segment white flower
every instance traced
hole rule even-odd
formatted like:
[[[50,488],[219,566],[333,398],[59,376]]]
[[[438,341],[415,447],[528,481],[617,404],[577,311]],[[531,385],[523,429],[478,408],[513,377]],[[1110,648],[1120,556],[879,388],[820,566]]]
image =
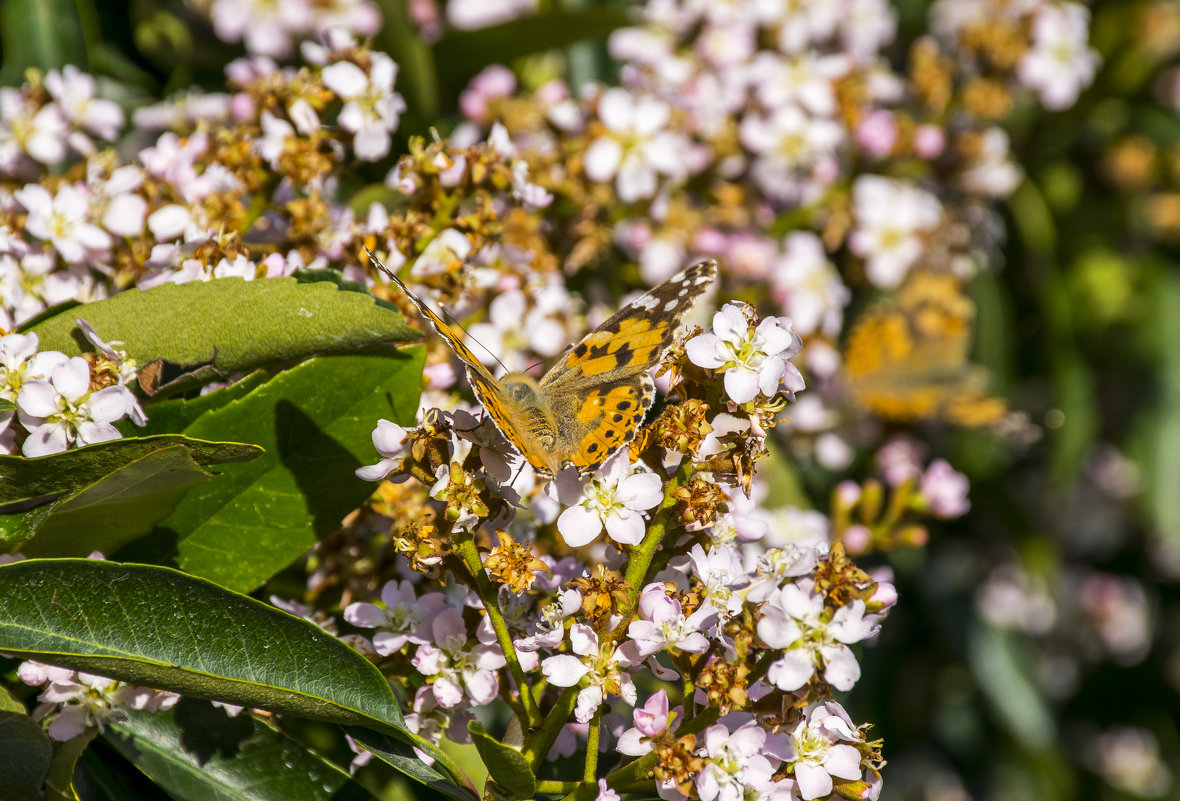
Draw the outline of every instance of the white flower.
[[[354,150],[358,158],[368,161],[377,161],[390,153],[391,133],[397,129],[401,113],[405,110],[405,101],[393,89],[398,70],[397,64],[384,53],[373,51],[370,55],[370,69],[368,74],[351,62],[343,61],[325,67],[322,72],[323,83],[346,102],[338,117],[340,126],[354,134]]]
[[[821,239],[811,231],[799,231],[789,234],[783,241],[783,253],[775,262],[771,276],[772,294],[786,315],[793,321],[795,330],[801,337],[818,332],[831,337],[838,335],[842,325],[844,308],[850,302],[851,293],[828,258]]]
[[[120,341],[104,342],[93,328],[84,320],[80,318],[75,321],[85,338],[115,367],[117,386],[124,390],[123,394],[126,405],[126,413],[136,425],[142,426],[146,425],[147,419],[136,397],[128,387],[137,378],[137,364],[123,349],[115,347],[124,344]]]
[[[866,260],[865,268],[868,279],[876,286],[887,289],[899,285],[911,267],[918,261],[924,250],[923,235],[938,227],[942,214],[941,204],[933,195],[905,181],[889,179],[873,175],[861,175],[853,185],[853,201],[856,226],[849,239],[850,250]]]
[[[311,25],[313,12],[311,0],[214,0],[209,10],[214,29],[218,37],[229,42],[244,41],[246,50],[251,53],[282,58],[290,53],[292,35],[308,30]]]
[[[824,680],[839,690],[848,691],[860,677],[860,668],[847,643],[859,642],[875,634],[878,628],[875,616],[865,614],[865,603],[858,599],[836,610],[828,622],[823,619],[825,608],[823,596],[815,592],[812,581],[805,579],[776,590],[770,594],[757,625],[758,636],[771,648],[784,650],[783,657],[771,664],[767,676],[768,680],[780,689],[790,692],[803,687],[813,676],[820,662],[824,665]]]
[[[645,587],[639,599],[639,609],[642,619],[630,622],[626,635],[637,644],[639,654],[643,659],[664,649],[675,649],[692,653],[703,653],[709,649],[709,639],[700,631],[716,623],[717,613],[709,603],[702,604],[697,610],[687,617],[683,614],[680,601],[668,595],[663,582],[653,582]]]
[[[176,694],[127,685],[108,678],[32,662],[24,662],[17,668],[17,675],[29,686],[47,685],[38,697],[39,705],[33,712],[33,719],[42,720],[53,717],[47,729],[51,739],[61,742],[73,739],[90,727],[97,727],[101,730],[107,723],[126,719],[120,708],[143,709],[155,712],[172,708],[180,698]]]
[[[28,211],[27,230],[40,239],[50,242],[65,262],[72,264],[96,258],[112,246],[111,236],[89,220],[89,203],[85,194],[77,188],[68,184],[62,185],[53,197],[43,186],[30,184],[12,194]]]
[[[455,273],[472,252],[472,245],[467,236],[457,229],[447,228],[438,234],[426,247],[411,268],[410,274],[417,278],[433,275]]]
[[[26,367],[37,351],[39,343],[36,333],[24,334],[12,333],[0,337],[0,399],[15,402],[23,383]]]
[[[580,547],[594,540],[605,529],[614,542],[637,546],[643,539],[646,529],[644,512],[659,504],[663,499],[662,483],[659,477],[641,466],[631,467],[625,448],[582,486],[580,500],[565,510],[558,519],[558,528],[565,542],[572,547]]]
[[[806,51],[789,60],[768,51],[762,51],[751,66],[755,94],[765,107],[776,109],[795,105],[816,116],[831,117],[838,109],[833,82],[847,73],[851,65],[844,55],[819,56],[813,51]]]
[[[845,128],[831,119],[809,115],[797,106],[789,105],[774,109],[771,113],[749,113],[743,117],[739,131],[741,144],[758,156],[750,170],[753,179],[764,192],[777,200],[786,201],[810,198],[840,174],[833,159],[846,137]]]
[[[447,17],[452,26],[460,30],[475,30],[485,28],[535,13],[539,0],[450,0],[446,4]]]
[[[705,599],[708,605],[716,611],[722,619],[728,619],[741,611],[742,603],[741,598],[734,590],[748,583],[749,577],[742,564],[739,554],[734,548],[722,546],[714,546],[707,553],[701,545],[697,543],[689,552],[691,568],[693,573],[703,586]]]
[[[992,198],[1005,198],[1013,192],[1023,177],[1023,170],[1011,159],[1008,134],[1002,129],[994,127],[986,130],[980,135],[979,148],[972,163],[959,177],[960,184],[968,191]]]
[[[768,733],[752,720],[731,733],[728,727],[720,723],[709,727],[703,732],[704,750],[707,762],[696,778],[695,785],[701,801],[742,801],[750,797],[763,797],[771,785],[776,763],[762,754]]]
[[[1100,60],[1099,54],[1087,47],[1089,23],[1089,10],[1077,3],[1068,2],[1059,4],[1043,4],[1037,9],[1032,26],[1032,46],[1022,59],[1018,67],[1018,74],[1021,82],[1038,93],[1045,106],[1052,110],[1063,110],[1073,105],[1081,91],[1091,83]]]
[[[53,367],[47,380],[25,381],[17,398],[18,414],[21,423],[30,433],[21,450],[27,456],[40,456],[63,451],[73,445],[86,445],[120,438],[119,431],[111,424],[123,417],[128,410],[124,387],[110,386],[93,393],[89,391],[90,373],[86,359],[74,357]]]
[[[664,101],[649,95],[634,96],[623,88],[611,88],[602,93],[598,107],[599,117],[607,129],[607,134],[595,140],[585,154],[585,173],[592,181],[605,182],[614,179],[619,199],[626,203],[652,197],[656,192],[660,175],[676,179],[682,178],[687,172],[685,168],[687,143],[678,134],[666,129],[671,109]]]
[[[812,708],[805,713],[805,717],[792,732],[785,761],[792,764],[800,796],[807,801],[831,795],[834,786],[833,778],[855,781],[861,778],[861,755],[857,748],[839,741],[859,742],[861,738],[842,707],[833,701]]]
[[[45,87],[57,104],[66,120],[106,140],[113,140],[124,123],[124,113],[115,102],[96,98],[96,83],[94,78],[71,65],[66,65],[61,72],[50,70],[45,77]]]
[[[613,647],[601,651],[598,635],[586,624],[574,623],[570,630],[570,642],[575,656],[563,654],[546,658],[541,665],[542,672],[552,685],[560,687],[574,687],[589,679],[578,695],[575,710],[575,718],[580,723],[588,723],[608,695],[617,695],[630,705],[634,705],[637,697],[632,679],[625,669],[638,661],[634,654],[625,653],[625,649]]]
[[[384,479],[400,467],[405,446],[406,429],[385,419],[380,419],[371,436],[375,448],[383,458],[378,463],[358,468],[355,472],[358,477],[367,481],[379,481]]]
[[[146,201],[136,190],[144,183],[141,169],[134,165],[125,165],[114,170],[104,179],[94,175],[88,182],[93,193],[92,204],[95,210],[94,216],[98,218],[105,229],[119,236],[134,237],[142,233],[148,206]]]
[[[274,169],[278,169],[278,161],[284,150],[287,139],[295,137],[295,128],[291,123],[284,119],[276,117],[267,110],[263,110],[260,121],[262,136],[254,142],[254,150],[265,159]]]
[[[41,164],[53,165],[66,156],[69,126],[57,105],[52,103],[38,107],[23,96],[19,89],[11,88],[0,88],[0,172],[15,172],[23,153]]]
[[[724,371],[724,385],[729,398],[740,404],[752,401],[760,394],[769,398],[777,394],[782,385],[790,394],[805,387],[799,370],[787,360],[802,349],[800,337],[794,332],[790,318],[766,317],[753,329],[744,313],[745,303],[730,302],[713,316],[713,332],[700,334],[689,341],[685,347],[689,360],[700,367]]]

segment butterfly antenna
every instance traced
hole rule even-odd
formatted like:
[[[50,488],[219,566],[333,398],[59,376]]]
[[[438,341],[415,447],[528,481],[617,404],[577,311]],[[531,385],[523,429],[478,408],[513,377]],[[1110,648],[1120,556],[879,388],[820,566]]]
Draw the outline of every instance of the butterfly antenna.
[[[455,319],[443,305],[439,304],[439,308],[448,321],[464,333],[464,339],[475,343],[488,354],[507,372],[511,372],[510,368],[502,362],[498,356],[476,339],[470,335],[460,322]],[[388,277],[404,292],[408,295],[413,295],[406,285],[397,277],[395,273],[383,264],[368,247],[362,244],[362,246],[368,255],[372,264]]]

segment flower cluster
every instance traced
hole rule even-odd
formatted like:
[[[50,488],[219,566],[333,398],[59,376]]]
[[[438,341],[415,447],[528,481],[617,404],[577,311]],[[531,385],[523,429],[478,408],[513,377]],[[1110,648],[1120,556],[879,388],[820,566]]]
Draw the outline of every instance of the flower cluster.
[[[789,318],[760,317],[743,304],[730,304],[715,315],[712,332],[695,334],[669,356],[669,403],[634,444],[589,476],[560,475],[547,484],[483,421],[465,412],[426,411],[423,425],[411,431],[382,420],[372,436],[383,460],[357,471],[365,479],[398,481],[399,515],[417,522],[390,532],[418,578],[389,580],[379,603],[358,600],[345,610],[346,620],[369,631],[387,676],[418,675],[406,684],[430,721],[419,733],[460,738],[471,707],[504,700],[535,729],[525,741],[526,753],[568,753],[567,737],[588,736],[596,753],[615,737],[618,754],[660,758],[648,768],[664,798],[770,798],[784,792],[810,799],[848,791],[871,797],[879,783],[879,750],[829,696],[852,688],[861,673],[852,646],[873,638],[897,593],[852,565],[822,513],[805,535],[795,519],[769,519],[740,487],[763,490],[756,468],[766,452],[758,446],[788,399],[805,386],[791,359],[801,348]],[[640,707],[637,675],[668,683]],[[610,723],[625,708],[632,707],[635,727],[625,731]],[[542,679],[549,690],[538,700],[526,688]],[[669,712],[670,694],[676,692],[680,706]],[[496,679],[502,669],[513,681]]]
[[[27,685],[44,687],[37,699],[39,703],[33,713],[33,718],[43,722],[51,739],[62,742],[73,739],[89,728],[97,727],[101,730],[105,724],[124,720],[123,709],[157,712],[173,708],[181,696],[174,693],[133,686],[100,676],[26,661],[17,670],[18,677]]]
[[[18,450],[26,456],[42,456],[86,445],[118,439],[121,435],[114,423],[126,418],[141,426],[146,423],[146,418],[132,387],[136,378],[136,366],[118,346],[119,342],[105,343],[84,320],[79,319],[77,324],[96,351],[82,356],[69,357],[62,352],[39,350],[38,335],[12,333],[0,337],[0,399],[11,403],[16,408],[0,409],[0,453],[13,453]]]

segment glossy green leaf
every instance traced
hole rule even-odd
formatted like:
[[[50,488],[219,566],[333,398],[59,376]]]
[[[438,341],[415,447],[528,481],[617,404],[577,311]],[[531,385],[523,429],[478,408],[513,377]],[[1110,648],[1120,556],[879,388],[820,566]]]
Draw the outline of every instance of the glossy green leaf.
[[[21,801],[37,798],[48,774],[52,753],[51,742],[41,726],[26,713],[23,706],[11,699],[4,690],[0,688],[0,801]]]
[[[343,798],[342,788],[352,784],[348,798],[371,797],[351,780],[348,773],[257,719],[245,714],[232,719],[223,710],[184,698],[175,709],[160,713],[128,710],[125,721],[111,725],[102,736],[119,753],[175,799],[210,799],[270,801],[325,801]]]
[[[168,568],[76,559],[32,559],[0,566],[0,651],[47,663],[104,675],[134,684],[172,690],[190,697],[212,699],[315,719],[398,730],[408,738],[397,702],[381,673],[360,654],[308,622],[256,600]]]
[[[498,784],[518,798],[529,799],[533,797],[537,788],[537,780],[527,760],[519,750],[503,743],[488,734],[478,721],[469,721],[468,728],[474,744],[488,769],[489,774]]]
[[[43,514],[40,507],[31,511],[22,523],[33,526],[7,533],[25,537],[18,542],[19,550],[27,557],[64,556],[84,556],[94,551],[108,554],[150,531],[157,522],[170,514],[187,490],[214,477],[195,463],[185,446],[175,445],[151,453],[114,471],[78,493],[52,502]]]
[[[417,409],[424,349],[386,349],[376,353],[316,358],[285,371],[243,397],[197,418],[182,431],[189,437],[242,439],[264,447],[267,454],[247,464],[226,465],[222,476],[191,491],[162,524],[178,534],[178,564],[188,572],[206,577],[232,589],[250,591],[303,554],[319,539],[338,529],[343,518],[372,493],[374,485],[356,478],[354,469],[378,460],[370,435],[381,417],[412,425]]]
[[[402,740],[369,729],[357,727],[346,727],[345,731],[358,743],[380,760],[413,779],[433,789],[459,801],[471,801],[479,796],[474,787],[461,787],[448,780],[436,769],[423,763],[414,752],[413,748]],[[431,748],[423,749],[435,756],[443,756],[441,750]]]
[[[0,85],[17,85],[23,82],[25,70],[34,67],[44,70],[72,64],[84,67],[86,63],[86,52],[77,6],[70,0],[4,0],[0,5],[0,43],[3,47],[4,62],[0,72]]]
[[[205,441],[173,435],[122,439],[37,458],[0,455],[0,504],[9,504],[77,492],[117,470],[158,451],[178,446],[184,449],[195,463],[202,466],[251,460],[262,453],[260,448],[249,444]]]
[[[41,339],[41,349],[74,353],[91,349],[75,323],[82,316],[105,341],[121,341],[128,355],[142,365],[162,360],[181,376],[193,376],[170,386],[176,390],[217,377],[250,372],[260,367],[302,359],[315,354],[345,352],[378,342],[411,340],[420,336],[392,306],[379,302],[366,293],[350,291],[331,281],[304,283],[290,277],[248,282],[235,278],[179,285],[168,284],[145,291],[124,291],[112,297],[58,314],[32,327]]]

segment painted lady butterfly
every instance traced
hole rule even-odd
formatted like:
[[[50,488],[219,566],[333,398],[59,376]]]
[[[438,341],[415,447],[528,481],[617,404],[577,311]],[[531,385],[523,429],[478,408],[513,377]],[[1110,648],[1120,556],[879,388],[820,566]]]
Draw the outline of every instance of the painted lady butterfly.
[[[465,332],[442,319],[371,254],[372,262],[396,283],[465,365],[467,376],[475,394],[503,435],[542,477],[552,477],[562,469],[573,466],[581,475],[595,470],[634,438],[656,396],[651,372],[663,359],[685,314],[716,277],[716,262],[699,262],[637,298],[563,353],[556,364],[539,380],[523,372],[510,372],[497,380],[464,343]]]
[[[988,426],[1000,422],[1009,413],[1005,402],[986,393],[990,375],[986,369],[969,361],[969,340],[975,307],[958,280],[950,275],[918,272],[911,275],[895,297],[875,304],[861,316],[845,344],[845,366],[856,403],[881,417],[903,423],[934,418],[965,426]]]

